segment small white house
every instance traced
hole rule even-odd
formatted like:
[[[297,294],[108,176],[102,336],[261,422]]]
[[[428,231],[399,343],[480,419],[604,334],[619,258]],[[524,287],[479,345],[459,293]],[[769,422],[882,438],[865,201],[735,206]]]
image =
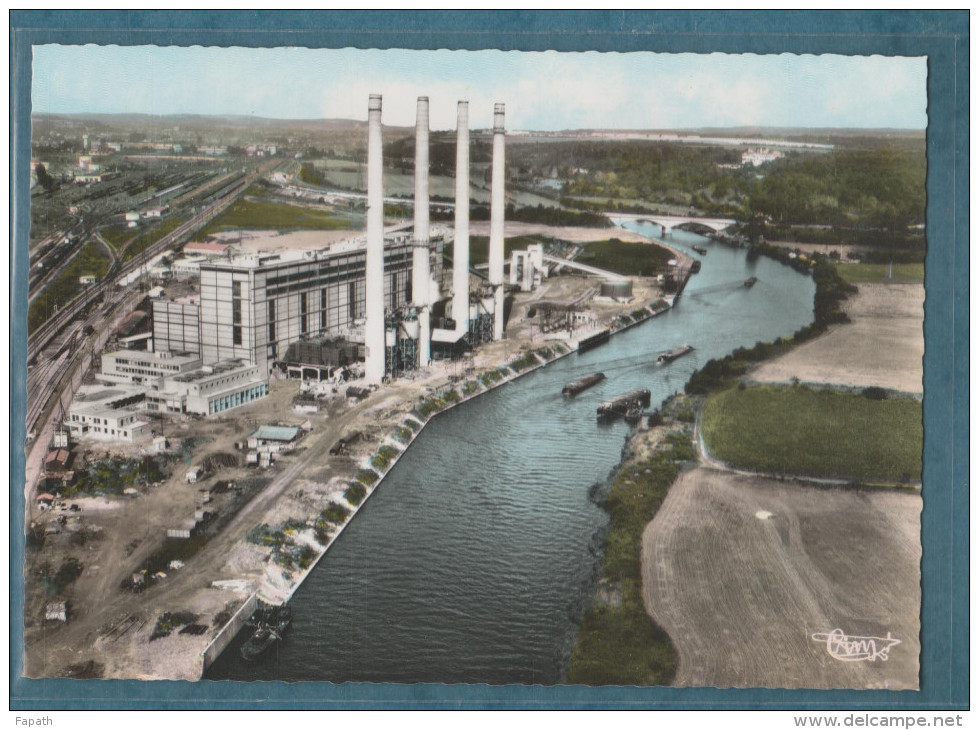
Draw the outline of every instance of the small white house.
[[[87,274],[79,277],[79,284],[84,286],[85,285],[91,285],[97,283],[97,278],[95,275]]]
[[[190,469],[186,474],[186,483],[196,483],[201,476],[202,472],[202,468],[199,466],[195,466]]]
[[[154,451],[159,453],[166,452],[168,446],[166,437],[162,435],[154,437],[152,441],[153,449]]]

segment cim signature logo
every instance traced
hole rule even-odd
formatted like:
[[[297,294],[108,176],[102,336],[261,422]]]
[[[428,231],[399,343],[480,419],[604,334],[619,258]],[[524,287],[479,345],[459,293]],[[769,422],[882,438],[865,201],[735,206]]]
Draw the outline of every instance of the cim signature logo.
[[[841,629],[837,628],[829,632],[812,634],[812,640],[825,643],[827,651],[833,658],[842,661],[867,661],[871,662],[888,660],[891,648],[902,642],[898,639],[893,638],[889,631],[886,637],[848,636]]]

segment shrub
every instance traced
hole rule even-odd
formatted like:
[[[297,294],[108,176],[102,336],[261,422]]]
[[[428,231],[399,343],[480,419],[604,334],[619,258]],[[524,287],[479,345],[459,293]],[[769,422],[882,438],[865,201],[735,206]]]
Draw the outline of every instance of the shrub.
[[[377,473],[368,469],[362,469],[357,473],[356,478],[357,481],[366,486],[370,486],[377,482],[379,478]]]
[[[321,512],[322,519],[330,523],[339,524],[344,522],[350,514],[350,510],[342,505],[337,503],[332,503]]]
[[[870,400],[881,401],[888,399],[888,393],[886,389],[876,386],[870,386],[862,390],[862,396]]]
[[[345,496],[348,502],[355,506],[359,505],[363,500],[367,493],[365,486],[360,483],[356,482],[351,484],[345,492]]]

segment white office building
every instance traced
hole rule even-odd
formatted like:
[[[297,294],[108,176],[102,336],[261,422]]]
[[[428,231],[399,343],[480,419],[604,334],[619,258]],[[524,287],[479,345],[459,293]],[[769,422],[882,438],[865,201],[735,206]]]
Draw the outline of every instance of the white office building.
[[[140,387],[121,385],[89,385],[80,387],[73,400],[64,423],[73,438],[133,442],[150,434],[150,425],[140,417],[139,412],[134,408],[145,401],[145,391]]]
[[[163,379],[198,369],[203,365],[200,357],[192,354],[175,354],[168,351],[154,352],[125,350],[103,354],[100,379],[106,382],[139,385],[143,384],[158,387],[162,384]]]

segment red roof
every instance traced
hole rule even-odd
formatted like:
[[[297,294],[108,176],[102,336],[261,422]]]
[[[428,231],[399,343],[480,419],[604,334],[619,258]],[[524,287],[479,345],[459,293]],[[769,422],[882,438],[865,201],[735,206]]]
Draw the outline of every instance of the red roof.
[[[39,501],[52,501],[56,498],[54,496],[48,493],[44,493],[37,495],[36,500]]]
[[[49,451],[45,458],[45,463],[59,462],[60,463],[66,463],[69,457],[69,452],[65,449],[60,448],[58,449]]]
[[[200,242],[192,242],[184,245],[184,252],[202,252],[223,253],[227,250],[228,246],[227,244]]]

